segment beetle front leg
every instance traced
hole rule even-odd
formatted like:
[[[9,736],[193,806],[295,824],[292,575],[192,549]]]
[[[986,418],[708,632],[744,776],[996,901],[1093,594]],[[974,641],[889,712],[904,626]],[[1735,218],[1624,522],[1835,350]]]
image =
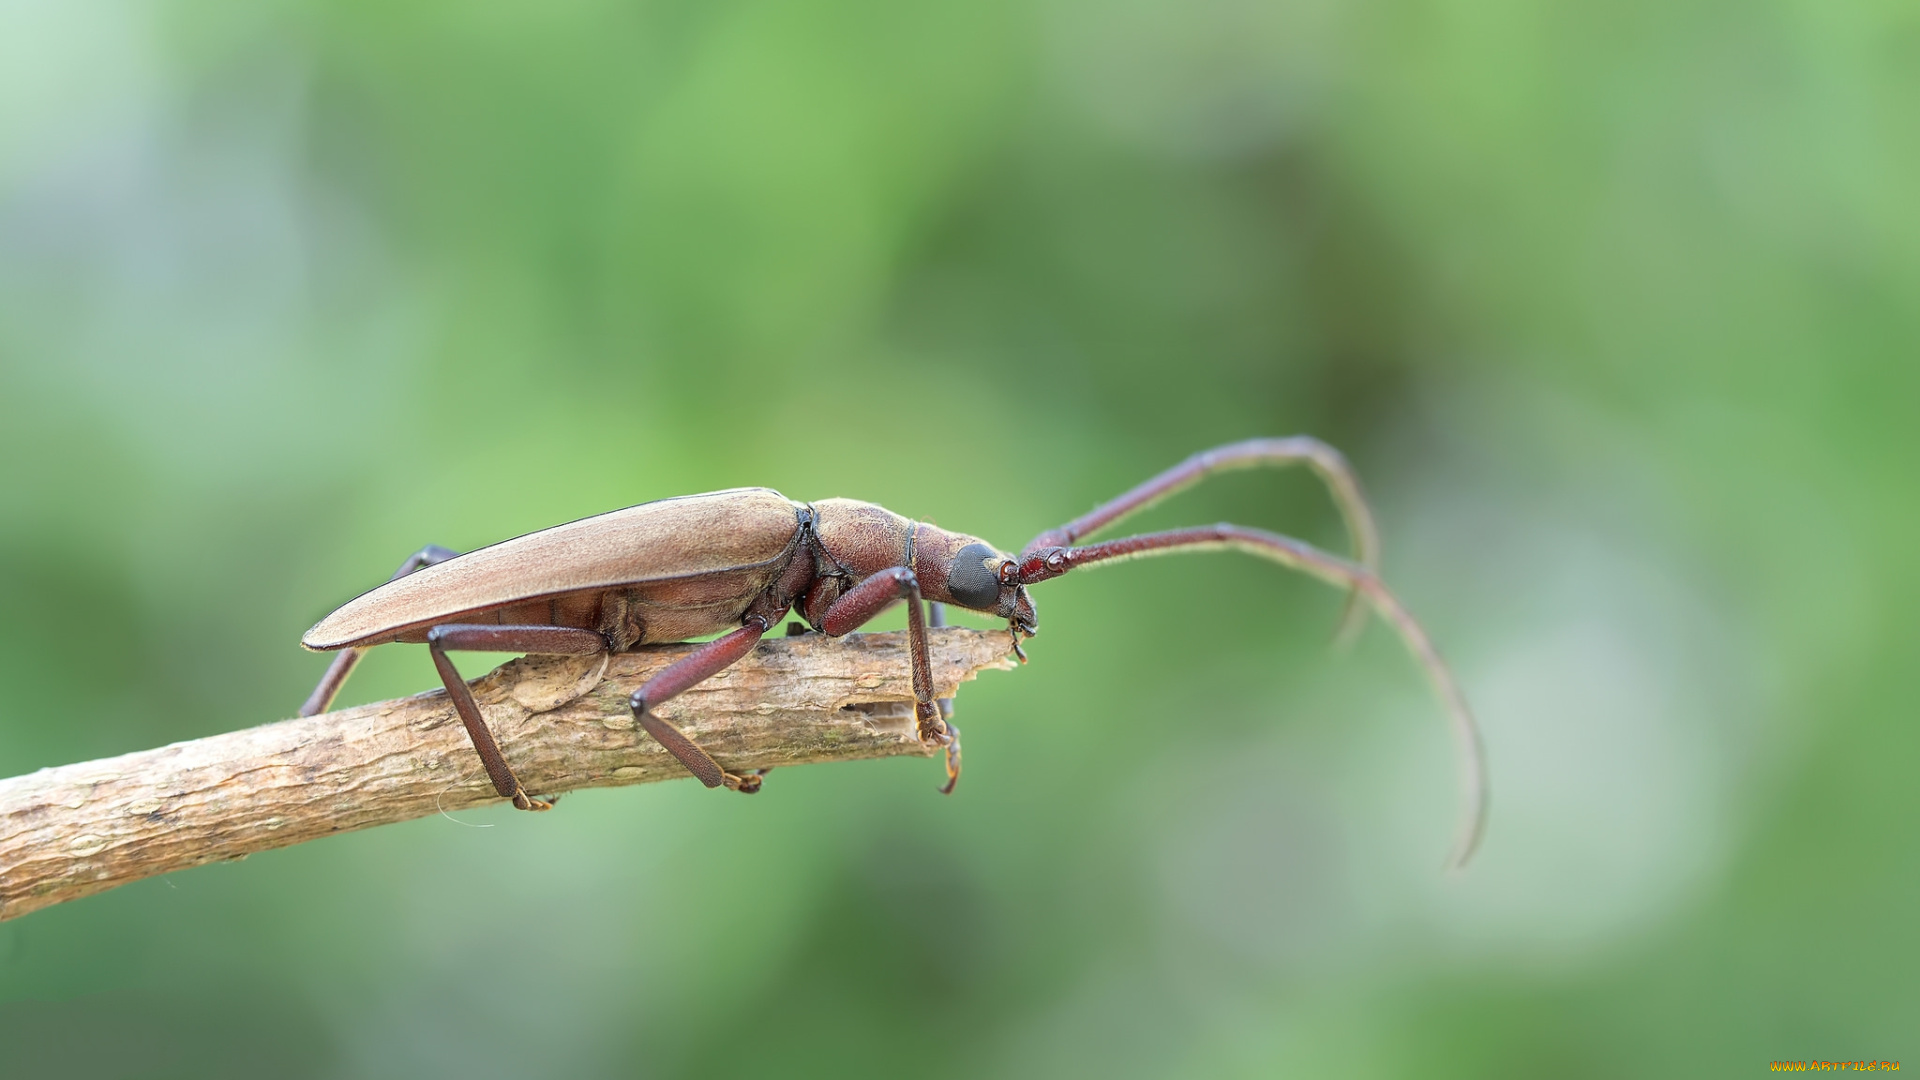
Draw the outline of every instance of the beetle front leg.
[[[924,743],[943,746],[951,744],[952,737],[934,699],[925,620],[917,577],[911,569],[901,566],[881,571],[869,577],[837,599],[821,620],[821,631],[833,637],[842,636],[858,628],[901,599],[907,599],[909,643],[919,736]]]
[[[302,717],[317,715],[326,711],[364,653],[363,649],[349,647],[338,651],[319,683],[296,715]],[[459,553],[443,547],[428,545],[412,555],[399,566],[390,578],[390,582],[409,575],[421,568],[455,558]]]
[[[944,603],[930,601],[926,603],[927,615],[927,627],[932,628],[939,628],[947,626]],[[953,709],[952,698],[939,698],[936,703],[942,720],[950,723]],[[950,756],[954,763],[951,770],[957,781],[957,748],[950,748]],[[952,781],[943,792],[951,792]]]
[[[693,687],[744,657],[780,616],[770,620],[754,614],[740,629],[705,644],[658,673],[630,696],[630,707],[637,722],[708,788],[723,787],[746,794],[758,792],[765,769],[745,776],[726,771],[703,749],[672,724],[652,714],[651,708]]]
[[[596,631],[550,626],[496,626],[461,624],[434,626],[426,636],[432,659],[496,791],[519,809],[538,811],[550,809],[553,802],[528,795],[504,759],[479,710],[468,686],[447,655],[447,651],[484,651],[566,655],[590,655],[608,650],[608,642]]]
[[[957,726],[951,723],[953,707],[952,698],[938,698],[937,703],[941,719],[947,724],[947,731],[951,738],[946,747],[945,764],[948,778],[946,783],[937,790],[944,795],[951,794],[957,784],[961,771],[961,733]],[[930,628],[937,628],[946,626],[945,605],[938,602],[927,602],[927,623]]]

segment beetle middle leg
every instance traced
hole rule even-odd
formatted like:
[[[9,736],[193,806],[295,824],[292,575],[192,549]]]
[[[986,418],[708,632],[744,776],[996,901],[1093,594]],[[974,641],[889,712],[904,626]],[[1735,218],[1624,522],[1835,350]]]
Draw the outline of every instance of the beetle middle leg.
[[[302,717],[317,715],[326,711],[364,653],[363,649],[349,647],[338,651],[319,683],[296,715]],[[394,581],[407,576],[422,568],[452,559],[460,553],[435,545],[428,545],[413,554],[398,567],[389,580]]]
[[[726,771],[711,756],[675,726],[653,714],[650,708],[682,693],[746,656],[779,616],[771,619],[751,614],[741,628],[701,646],[658,673],[630,696],[630,707],[638,724],[666,749],[708,788],[723,787],[749,795],[759,790],[765,770],[743,775]]]
[[[552,626],[516,626],[449,624],[432,627],[426,639],[434,663],[496,791],[520,810],[549,810],[551,802],[528,795],[504,759],[473,698],[470,688],[447,655],[448,651],[487,651],[569,655],[588,655],[608,651],[607,641],[596,631]]]

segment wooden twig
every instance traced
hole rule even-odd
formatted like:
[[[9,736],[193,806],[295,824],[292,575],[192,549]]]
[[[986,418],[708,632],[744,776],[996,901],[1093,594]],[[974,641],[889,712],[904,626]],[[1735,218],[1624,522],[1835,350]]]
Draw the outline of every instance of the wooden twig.
[[[0,780],[0,921],[146,877],[340,833],[498,801],[443,689],[427,693]],[[658,708],[658,714],[678,725],[733,771],[929,752],[914,735],[906,634],[896,632],[831,639],[816,635],[766,640],[739,664]],[[685,769],[635,726],[626,703],[631,691],[693,646],[675,645],[601,657],[530,657],[518,659],[473,682],[475,696],[513,766],[530,791],[546,793],[689,777]],[[1009,668],[1007,633],[945,627],[931,632],[936,693],[945,698],[984,668]]]

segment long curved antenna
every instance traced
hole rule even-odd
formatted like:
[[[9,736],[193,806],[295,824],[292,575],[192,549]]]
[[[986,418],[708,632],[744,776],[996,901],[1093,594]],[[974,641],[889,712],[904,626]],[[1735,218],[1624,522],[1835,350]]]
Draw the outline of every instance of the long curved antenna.
[[[1461,822],[1447,866],[1455,871],[1463,867],[1476,850],[1484,833],[1489,799],[1484,748],[1475,719],[1458,684],[1421,625],[1371,570],[1320,550],[1290,536],[1226,523],[1122,538],[1081,547],[1053,546],[1029,549],[1019,569],[1022,585],[1048,580],[1078,568],[1180,551],[1235,549],[1302,571],[1366,599],[1379,616],[1392,625],[1423,669],[1448,713],[1457,751],[1461,793]]]
[[[1327,486],[1351,538],[1355,562],[1377,577],[1381,547],[1373,518],[1353,470],[1340,451],[1309,435],[1280,438],[1259,438],[1221,446],[1197,454],[1063,526],[1041,533],[1024,548],[1027,555],[1040,548],[1066,547],[1190,487],[1216,473],[1260,466],[1308,465]],[[1335,636],[1336,644],[1349,644],[1364,625],[1364,611],[1360,605],[1360,590],[1356,587],[1350,590]]]

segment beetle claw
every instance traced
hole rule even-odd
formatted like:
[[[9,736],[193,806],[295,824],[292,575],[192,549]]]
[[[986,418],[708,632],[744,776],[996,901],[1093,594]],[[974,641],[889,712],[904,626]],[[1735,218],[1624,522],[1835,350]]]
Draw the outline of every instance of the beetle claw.
[[[922,743],[931,746],[946,746],[951,744],[953,737],[950,727],[936,708],[924,708],[916,704],[916,713],[918,721],[918,736]]]
[[[937,789],[942,795],[950,795],[957,784],[961,770],[961,755],[960,734],[956,726],[948,725],[947,730],[949,736],[946,744],[945,765],[948,778],[946,784]]]
[[[731,790],[744,794],[753,794],[758,792],[761,788],[764,776],[770,769],[759,769],[744,775],[729,773],[723,773],[725,786]]]
[[[560,797],[555,796],[550,799],[543,799],[530,796],[523,789],[516,792],[512,799],[512,804],[518,809],[536,812],[550,810]]]

